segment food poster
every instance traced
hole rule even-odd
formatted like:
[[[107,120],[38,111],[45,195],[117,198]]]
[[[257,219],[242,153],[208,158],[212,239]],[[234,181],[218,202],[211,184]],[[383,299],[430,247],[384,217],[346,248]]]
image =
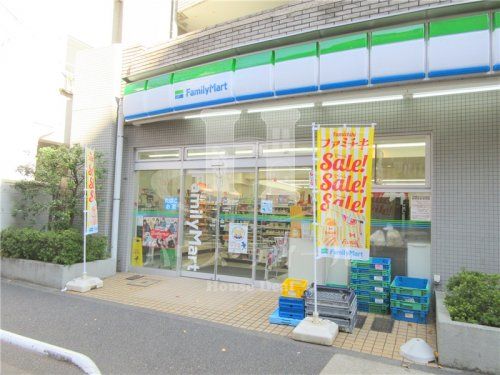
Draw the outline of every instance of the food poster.
[[[229,223],[229,231],[228,252],[236,254],[248,254],[248,224],[240,223]]]
[[[323,127],[316,130],[317,147],[316,180],[317,248],[319,257],[330,257],[342,259],[369,259],[369,241],[371,210],[371,193],[372,159],[374,135],[374,127],[351,127],[333,128]]]

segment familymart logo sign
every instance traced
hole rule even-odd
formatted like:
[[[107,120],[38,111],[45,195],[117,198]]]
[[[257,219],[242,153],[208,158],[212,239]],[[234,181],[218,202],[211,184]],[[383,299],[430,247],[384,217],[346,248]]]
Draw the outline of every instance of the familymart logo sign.
[[[176,100],[193,97],[200,96],[208,96],[213,94],[218,93],[224,92],[228,90],[228,82],[223,82],[219,84],[217,83],[213,83],[209,85],[204,84],[194,88],[179,89],[175,91],[174,95]]]

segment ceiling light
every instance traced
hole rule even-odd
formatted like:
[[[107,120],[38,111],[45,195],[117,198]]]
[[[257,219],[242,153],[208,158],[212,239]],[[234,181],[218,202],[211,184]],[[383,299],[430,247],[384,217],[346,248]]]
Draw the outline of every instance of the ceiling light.
[[[278,106],[250,109],[246,112],[250,113],[254,113],[265,112],[276,111],[294,109],[306,108],[310,108],[314,107],[314,103],[302,103],[304,104],[288,105]]]
[[[148,155],[149,158],[156,158],[173,157],[179,157],[179,153],[174,153],[170,154],[160,154]]]
[[[207,112],[194,115],[190,115],[184,116],[184,119],[189,119],[204,118],[222,116],[233,115],[237,115],[241,114],[241,110],[227,110],[227,111]]]
[[[264,154],[269,153],[286,153],[295,152],[293,153],[302,152],[312,152],[312,147],[303,147],[301,148],[287,148],[267,149],[263,149],[262,151]]]
[[[252,149],[248,149],[250,150],[236,150],[235,153],[237,155],[250,154],[254,153],[254,150]]]
[[[219,156],[226,155],[226,152],[224,151],[210,151],[208,152],[189,152],[188,155],[189,157],[198,156]]]
[[[384,148],[394,148],[413,147],[419,147],[424,146],[427,144],[424,142],[416,142],[414,143],[405,143],[385,144],[378,144],[375,146],[379,149]]]
[[[309,171],[313,168],[309,168],[305,167],[307,168],[263,168],[259,169],[259,172],[267,172],[284,171],[288,171],[286,172],[295,171]]]
[[[363,103],[378,102],[396,100],[401,100],[405,97],[402,95],[386,95],[388,96],[358,98],[339,100],[322,102],[322,106],[330,106],[341,105],[352,104]]]
[[[483,92],[487,91],[500,90],[500,85],[491,85],[487,86],[483,86],[463,88],[452,89],[444,90],[440,90],[424,92],[419,92],[413,93],[413,98],[422,98],[436,96],[450,95],[468,93]]]

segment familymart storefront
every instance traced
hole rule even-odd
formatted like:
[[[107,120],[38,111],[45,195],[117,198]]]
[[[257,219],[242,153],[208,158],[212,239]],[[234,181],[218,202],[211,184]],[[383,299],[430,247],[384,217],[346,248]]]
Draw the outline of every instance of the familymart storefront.
[[[311,226],[313,212],[311,183],[312,161],[311,124],[347,124],[376,123],[372,188],[371,255],[392,258],[392,274],[429,278],[440,272],[441,252],[445,239],[431,232],[431,222],[442,227],[447,219],[442,210],[460,197],[453,188],[454,180],[446,171],[457,168],[469,168],[464,161],[451,157],[465,143],[470,126],[475,126],[473,137],[484,137],[496,121],[491,115],[498,97],[500,50],[499,13],[489,12],[349,35],[264,51],[165,74],[127,85],[124,95],[126,183],[122,186],[123,210],[121,248],[126,249],[127,270],[256,284],[279,283],[289,276],[312,280],[313,262]],[[319,266],[319,281],[347,284],[348,264],[326,259]],[[469,112],[463,112],[464,104],[477,122],[472,124]],[[457,133],[457,126],[465,131]]]

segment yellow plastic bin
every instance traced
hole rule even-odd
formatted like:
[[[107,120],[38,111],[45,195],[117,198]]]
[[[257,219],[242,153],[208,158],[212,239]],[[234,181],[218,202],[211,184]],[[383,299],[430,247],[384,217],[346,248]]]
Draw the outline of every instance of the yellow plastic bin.
[[[301,279],[287,278],[282,284],[281,295],[285,297],[302,298],[303,295],[307,288],[308,284],[307,280]]]

